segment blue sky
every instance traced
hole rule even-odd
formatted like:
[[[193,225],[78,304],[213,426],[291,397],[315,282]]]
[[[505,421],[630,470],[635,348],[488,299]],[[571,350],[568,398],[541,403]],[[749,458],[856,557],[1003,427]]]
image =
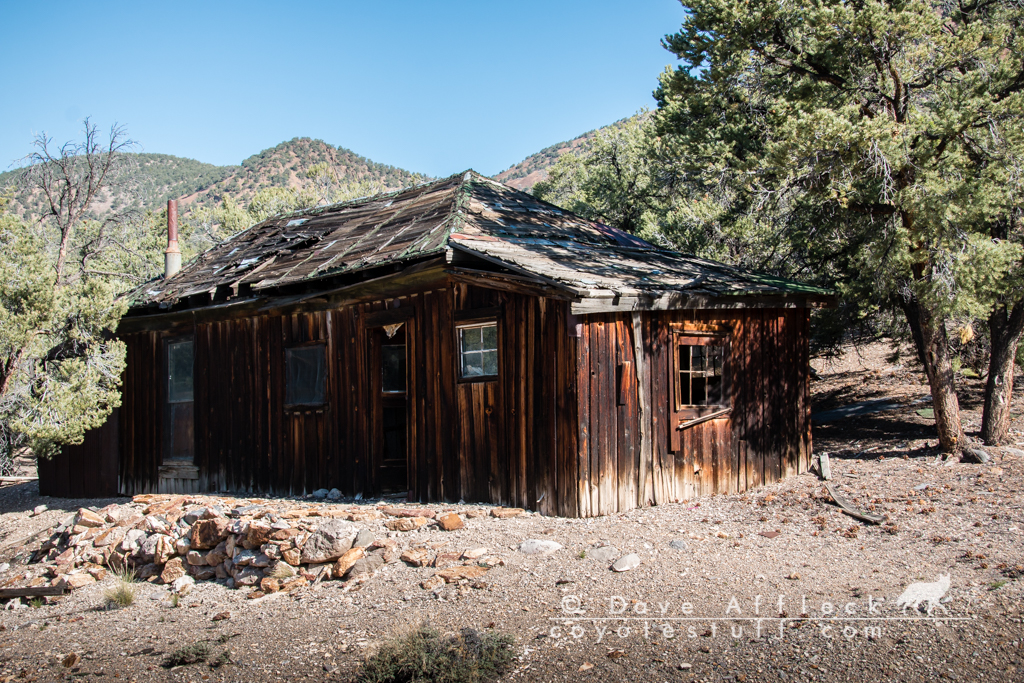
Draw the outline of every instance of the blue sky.
[[[675,58],[660,46],[661,37],[678,29],[684,13],[677,0],[464,2],[278,2],[218,3],[3,2],[0,24],[0,93],[0,171],[29,152],[34,134],[45,132],[57,142],[77,138],[85,115],[104,129],[116,120],[145,151],[172,154],[217,164],[237,164],[250,155],[294,137],[308,136],[346,147],[373,160],[440,177],[470,167],[486,174],[496,173],[536,151],[652,106],[658,74]]]

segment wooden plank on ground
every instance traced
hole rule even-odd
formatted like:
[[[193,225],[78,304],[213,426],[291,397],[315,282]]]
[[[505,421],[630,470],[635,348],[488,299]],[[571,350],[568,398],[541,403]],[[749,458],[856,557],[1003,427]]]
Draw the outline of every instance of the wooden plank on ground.
[[[833,499],[843,512],[857,519],[874,524],[881,524],[884,520],[884,516],[865,512],[854,506],[851,502],[836,491],[834,485],[830,482],[826,482],[825,487]]]
[[[64,586],[38,586],[34,587],[0,589],[0,599],[42,597],[63,595],[65,591]]]

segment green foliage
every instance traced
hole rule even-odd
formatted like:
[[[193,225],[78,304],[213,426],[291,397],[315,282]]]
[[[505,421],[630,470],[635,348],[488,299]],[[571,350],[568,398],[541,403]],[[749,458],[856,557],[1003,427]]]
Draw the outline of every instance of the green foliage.
[[[169,654],[162,664],[163,668],[171,668],[203,663],[207,663],[210,668],[216,669],[230,663],[231,653],[226,649],[214,656],[214,647],[208,640],[203,640],[180,648]],[[228,640],[222,635],[217,641],[222,644]]]
[[[610,132],[615,128],[626,124],[630,119],[623,119],[600,129],[589,131],[571,140],[558,143],[544,148],[495,176],[500,181],[506,183],[524,178],[534,173],[543,173],[555,164],[567,153],[573,153],[584,156],[588,153],[595,139],[602,133]]]
[[[1023,109],[1020,88],[1022,39],[1020,6],[1009,2],[953,6],[925,0],[849,3],[836,0],[779,4],[765,0],[686,0],[688,14],[680,32],[667,38],[666,45],[684,64],[663,74],[658,92],[658,130],[676,146],[680,175],[722,207],[721,224],[762,242],[762,234],[786,246],[779,255],[793,275],[819,276],[837,283],[849,300],[863,302],[862,315],[871,315],[902,290],[943,315],[979,315],[988,309],[994,296],[1018,277],[1021,252],[1018,239],[991,240],[992,220],[1019,212]]]
[[[664,213],[665,188],[658,182],[657,167],[661,151],[653,134],[653,124],[649,115],[642,113],[619,125],[606,128],[596,133],[585,153],[565,153],[549,170],[548,178],[537,183],[532,190],[536,196],[582,216],[608,223],[632,233],[642,234],[657,231],[658,220]]]
[[[213,649],[209,642],[204,640],[187,646],[182,647],[168,655],[163,664],[164,668],[171,668],[205,662],[212,653]]]
[[[425,626],[421,626],[406,634],[396,637],[384,643],[379,650],[365,661],[357,677],[358,683],[409,683],[416,682],[457,683],[472,683],[495,680],[509,668],[513,659],[513,639],[506,635],[483,634],[471,628],[464,628],[460,634],[444,637],[438,632]]]
[[[86,431],[102,424],[112,408],[120,404],[119,382],[125,354],[125,346],[110,335],[127,307],[116,299],[113,285],[97,277],[86,276],[59,288],[54,285],[53,261],[43,240],[16,217],[4,213],[0,217],[0,251],[6,255],[0,262],[0,469],[8,467],[14,451],[21,445],[32,445],[37,453],[45,454],[61,443],[80,443]]]

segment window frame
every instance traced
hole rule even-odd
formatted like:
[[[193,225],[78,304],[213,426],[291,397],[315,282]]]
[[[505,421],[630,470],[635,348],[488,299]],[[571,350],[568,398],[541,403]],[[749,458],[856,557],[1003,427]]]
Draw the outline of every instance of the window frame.
[[[500,374],[501,358],[500,327],[496,318],[480,319],[457,323],[455,329],[457,350],[456,354],[457,368],[457,380],[461,383],[492,381],[497,380]],[[495,327],[495,349],[481,349],[481,351],[494,351],[496,359],[496,372],[492,374],[471,375],[467,376],[463,374],[463,330],[484,328],[487,327]]]
[[[196,377],[196,355],[197,345],[194,333],[190,333],[165,336],[162,340],[162,356],[161,361],[162,379],[159,390],[159,397],[162,404],[162,424],[160,428],[160,467],[169,466],[181,467],[194,464],[197,451],[196,444],[195,419],[196,393],[197,388]],[[192,399],[171,401],[171,347],[183,343],[192,343]],[[187,455],[175,454],[174,430],[176,422],[175,417],[176,412],[183,409],[191,410],[190,425],[192,432],[191,444]]]
[[[708,332],[690,330],[682,330],[673,332],[671,351],[671,408],[676,420],[675,428],[682,428],[726,414],[732,409],[731,343],[729,334],[720,331]],[[681,394],[680,376],[684,371],[679,366],[680,347],[713,346],[723,348],[721,402],[713,404],[681,404]]]
[[[193,335],[165,339],[164,350],[165,378],[164,389],[165,403],[170,404],[194,403],[195,399],[195,341]],[[188,343],[192,348],[192,365],[191,372],[192,378],[191,397],[186,400],[178,399],[176,400],[171,398],[172,390],[172,377],[171,377],[173,365],[171,361],[171,351],[172,347]]]
[[[315,340],[308,342],[290,345],[284,348],[284,388],[283,405],[286,410],[323,410],[328,406],[330,393],[329,376],[329,362],[327,344],[324,340]],[[322,354],[323,363],[322,384],[322,396],[320,402],[313,402],[299,403],[289,402],[289,389],[291,377],[289,359],[294,351],[308,350],[318,348]]]

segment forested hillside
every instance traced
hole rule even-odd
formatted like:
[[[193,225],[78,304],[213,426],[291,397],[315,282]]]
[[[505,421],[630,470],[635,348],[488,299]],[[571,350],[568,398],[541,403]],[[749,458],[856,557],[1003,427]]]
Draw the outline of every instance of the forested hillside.
[[[336,177],[339,191],[353,190],[361,194],[395,189],[427,180],[426,176],[370,160],[347,149],[309,138],[295,138],[247,158],[236,166],[217,166],[190,159],[163,154],[136,153],[130,155],[138,169],[131,192],[122,191],[115,195],[106,194],[91,209],[96,217],[111,209],[119,209],[132,204],[144,210],[158,211],[168,199],[179,198],[184,212],[199,207],[211,208],[228,199],[239,206],[247,206],[259,190],[270,188],[301,188],[309,184],[307,173],[313,166],[326,164]],[[0,174],[0,190],[13,186],[16,191],[9,207],[11,212],[29,220],[40,214],[43,198],[39,194],[20,191],[19,182],[25,171],[17,169]]]
[[[558,143],[547,147],[521,161],[495,176],[496,179],[518,189],[529,191],[536,183],[546,179],[550,168],[566,153],[571,152],[586,153],[591,147],[596,136],[602,131],[620,126],[627,119],[623,119],[604,127],[587,132],[571,140]]]

